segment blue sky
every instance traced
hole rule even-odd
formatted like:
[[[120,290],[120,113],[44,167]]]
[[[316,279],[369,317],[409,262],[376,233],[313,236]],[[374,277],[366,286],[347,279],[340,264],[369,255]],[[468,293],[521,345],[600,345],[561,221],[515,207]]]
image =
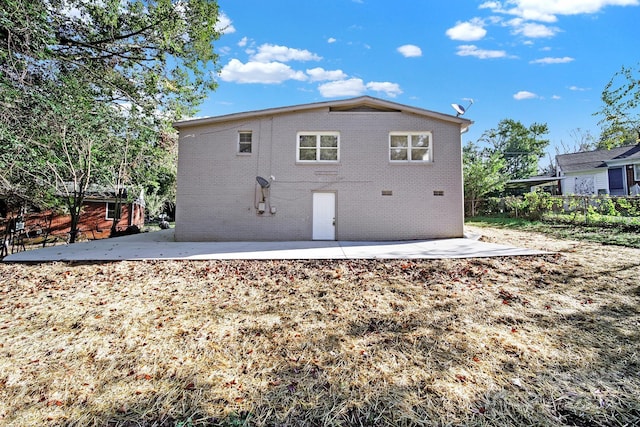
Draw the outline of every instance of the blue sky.
[[[476,142],[484,131],[496,127],[503,118],[518,120],[527,126],[535,122],[549,124],[550,154],[555,155],[555,146],[575,146],[577,129],[599,137],[598,117],[592,115],[602,107],[600,95],[606,84],[622,66],[633,66],[640,61],[639,32],[640,0],[507,0],[503,1],[371,0],[218,0],[221,11],[220,25],[225,31],[214,47],[220,58],[219,86],[202,105],[199,116],[212,116],[244,111],[368,95],[443,113],[456,114],[449,104],[469,105],[469,98],[475,101],[464,116],[476,122],[462,140]]]

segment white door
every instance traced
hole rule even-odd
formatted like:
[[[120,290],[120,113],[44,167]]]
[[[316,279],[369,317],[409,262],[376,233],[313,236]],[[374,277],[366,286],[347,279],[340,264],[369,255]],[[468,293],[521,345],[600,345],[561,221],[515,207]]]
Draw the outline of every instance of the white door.
[[[323,192],[313,193],[313,221],[312,240],[335,240],[335,193]]]

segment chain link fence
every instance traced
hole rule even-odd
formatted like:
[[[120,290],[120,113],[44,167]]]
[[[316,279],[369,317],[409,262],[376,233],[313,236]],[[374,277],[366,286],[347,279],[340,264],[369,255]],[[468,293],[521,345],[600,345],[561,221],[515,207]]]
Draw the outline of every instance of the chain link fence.
[[[640,196],[611,196],[607,195],[589,196],[572,195],[556,196],[541,192],[533,192],[520,196],[494,197],[472,200],[465,199],[465,213],[467,217],[481,216],[496,217],[494,216],[521,218],[532,220],[542,220],[552,222],[576,224],[619,225],[627,225],[640,228]]]

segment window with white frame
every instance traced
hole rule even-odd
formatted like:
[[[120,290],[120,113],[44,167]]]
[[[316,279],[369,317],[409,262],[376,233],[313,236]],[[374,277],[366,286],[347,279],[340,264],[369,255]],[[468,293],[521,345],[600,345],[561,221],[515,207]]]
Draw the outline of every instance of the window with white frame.
[[[389,160],[393,162],[421,162],[423,163],[432,161],[432,136],[431,132],[426,131],[424,132],[391,132],[389,135]]]
[[[339,162],[339,132],[300,132],[297,136],[297,161],[302,162]]]
[[[242,131],[238,133],[238,154],[251,154],[252,150],[252,131]]]
[[[114,202],[107,202],[106,205],[106,215],[105,219],[109,220],[116,219],[120,219],[121,217],[121,212],[122,204],[118,205],[118,210],[116,210],[116,203]]]
[[[634,173],[634,181],[640,182],[640,164],[635,164],[633,165]]]

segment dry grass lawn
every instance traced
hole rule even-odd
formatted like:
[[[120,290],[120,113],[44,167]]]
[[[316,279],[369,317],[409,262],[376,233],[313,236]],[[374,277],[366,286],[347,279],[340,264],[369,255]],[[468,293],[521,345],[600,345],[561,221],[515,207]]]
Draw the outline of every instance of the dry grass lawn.
[[[0,263],[0,426],[76,426],[315,425],[622,426],[640,425],[640,250],[561,240],[515,231],[480,229],[486,240],[557,251],[547,256],[437,261],[191,261],[29,265]]]

